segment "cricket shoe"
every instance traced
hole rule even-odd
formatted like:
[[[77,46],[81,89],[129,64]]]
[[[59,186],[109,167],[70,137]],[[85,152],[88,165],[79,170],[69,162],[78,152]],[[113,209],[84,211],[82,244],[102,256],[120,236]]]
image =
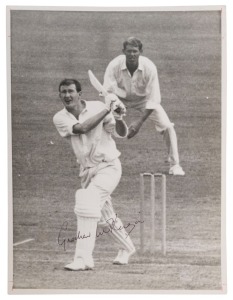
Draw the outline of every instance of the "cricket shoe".
[[[131,251],[128,251],[124,249],[120,249],[117,256],[113,261],[113,264],[120,265],[127,265],[129,260],[130,256],[134,254],[136,251],[135,249]]]
[[[85,264],[83,258],[80,257],[75,259],[74,260],[72,263],[66,265],[64,268],[71,271],[79,271],[92,270],[94,268],[94,264],[93,259],[89,261],[89,262]]]
[[[185,174],[185,173],[180,165],[177,164],[177,165],[172,166],[169,171],[169,174],[172,175],[184,176]]]

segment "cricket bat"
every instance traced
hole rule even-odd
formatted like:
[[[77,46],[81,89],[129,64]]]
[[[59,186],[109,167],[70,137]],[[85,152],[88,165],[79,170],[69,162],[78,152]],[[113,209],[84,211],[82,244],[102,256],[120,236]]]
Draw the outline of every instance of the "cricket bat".
[[[88,70],[88,75],[91,83],[94,88],[105,97],[109,94],[108,93],[101,83],[100,83],[91,70]]]
[[[94,88],[105,97],[109,94],[108,93],[101,83],[100,83],[91,70],[88,70],[88,75],[91,83]],[[128,134],[128,127],[124,120],[122,119],[121,118],[121,123],[118,123],[117,129],[115,132],[115,136],[117,136],[119,138],[125,138]],[[121,108],[119,107],[114,110],[118,113],[120,112]]]
[[[102,96],[106,97],[108,94],[108,93],[101,83],[99,81],[95,76],[91,70],[88,70],[88,74],[90,81],[92,85],[98,92],[102,94]],[[116,110],[115,111],[119,113],[121,110],[120,108],[116,108]]]

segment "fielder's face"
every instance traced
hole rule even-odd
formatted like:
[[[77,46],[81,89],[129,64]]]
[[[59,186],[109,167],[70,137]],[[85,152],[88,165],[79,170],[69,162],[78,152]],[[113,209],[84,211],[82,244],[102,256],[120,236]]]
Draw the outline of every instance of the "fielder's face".
[[[60,87],[60,91],[59,95],[62,102],[64,106],[68,108],[69,107],[73,107],[79,103],[81,96],[82,93],[81,92],[77,92],[75,84],[72,84],[68,86],[64,85]]]
[[[127,65],[137,66],[138,64],[139,57],[141,53],[141,52],[138,47],[130,46],[132,45],[127,45],[125,49],[123,49],[123,52],[126,56],[126,61]]]

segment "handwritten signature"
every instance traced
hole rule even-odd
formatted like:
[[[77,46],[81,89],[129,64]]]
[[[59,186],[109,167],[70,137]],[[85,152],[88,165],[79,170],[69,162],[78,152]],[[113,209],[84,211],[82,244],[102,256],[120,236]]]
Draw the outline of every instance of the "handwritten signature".
[[[58,244],[62,246],[62,244],[65,252],[66,248],[66,244],[68,243],[71,243],[79,239],[83,239],[88,238],[91,236],[89,232],[89,235],[81,235],[79,230],[77,236],[69,238],[64,238],[60,236],[62,236],[62,232],[67,231],[68,226],[68,222],[66,220],[62,225],[59,232],[58,237]]]
[[[129,222],[125,225],[117,227],[118,215],[117,217],[117,213],[115,218],[109,218],[106,222],[108,225],[101,230],[103,231],[99,231],[96,235],[97,238],[105,234],[107,234],[112,233],[114,230],[117,231],[129,229],[126,232],[126,238],[130,235],[135,228],[137,224],[142,223],[144,223],[144,220],[137,219],[137,220],[130,222]],[[90,232],[87,236],[86,234],[81,235],[80,231],[78,231],[77,236],[69,238],[63,237],[65,232],[66,232],[68,228],[68,223],[66,220],[62,225],[59,232],[58,237],[58,245],[63,246],[64,252],[66,249],[67,243],[72,243],[78,240],[79,239],[85,239],[90,237],[91,233]]]

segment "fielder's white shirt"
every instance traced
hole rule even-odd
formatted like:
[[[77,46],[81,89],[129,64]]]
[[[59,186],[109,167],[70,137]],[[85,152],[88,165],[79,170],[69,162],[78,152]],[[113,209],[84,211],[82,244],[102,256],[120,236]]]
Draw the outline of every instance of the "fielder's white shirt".
[[[111,134],[114,133],[116,121],[111,113],[106,116],[97,126],[88,132],[84,134],[73,134],[73,127],[75,124],[82,123],[86,120],[92,117],[104,109],[105,107],[104,103],[97,101],[86,101],[82,100],[86,105],[85,109],[80,113],[78,121],[74,115],[68,112],[65,108],[54,115],[53,121],[60,135],[65,138],[71,143],[72,147],[77,159],[77,161],[83,168],[87,168],[92,167],[104,161],[109,162],[120,156],[121,153],[117,150],[115,142],[112,138]]]
[[[161,100],[160,90],[157,69],[153,62],[147,58],[143,56],[139,55],[139,64],[137,69],[132,76],[128,70],[126,64],[126,55],[120,55],[111,61],[107,67],[104,77],[104,86],[107,90],[107,91],[115,94],[126,103],[127,106],[136,108],[140,108],[155,109],[157,104],[160,104]]]

